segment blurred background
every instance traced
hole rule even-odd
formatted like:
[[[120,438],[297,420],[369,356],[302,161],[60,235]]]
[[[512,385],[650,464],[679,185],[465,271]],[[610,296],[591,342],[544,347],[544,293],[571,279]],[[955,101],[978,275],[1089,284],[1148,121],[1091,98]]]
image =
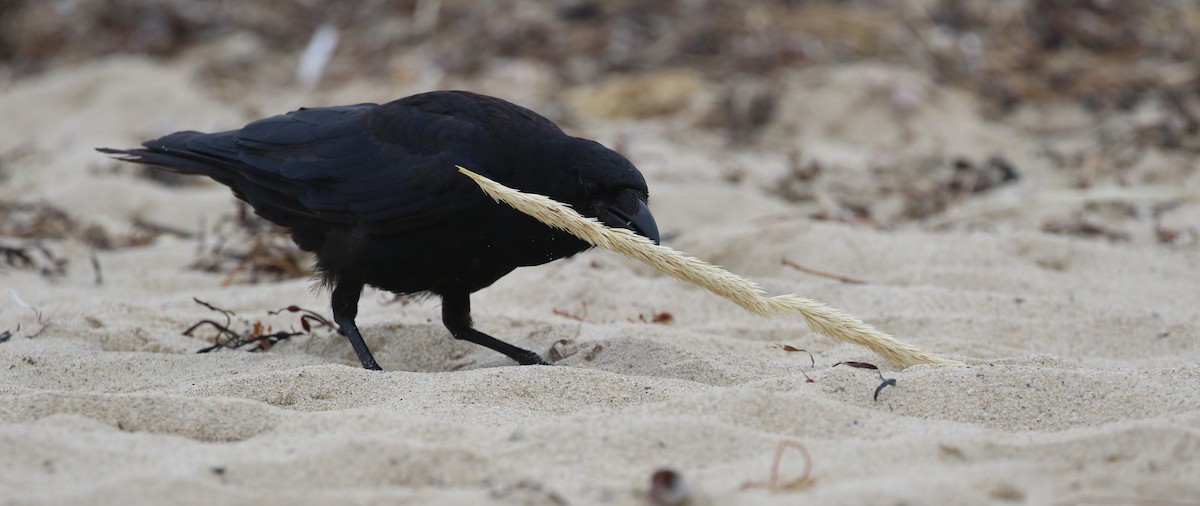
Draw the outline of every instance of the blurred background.
[[[666,0],[662,1],[512,0],[481,2],[446,0],[367,0],[334,2],[303,0],[222,1],[211,0],[1,0],[0,9],[0,78],[9,82],[52,69],[118,54],[146,56],[161,61],[195,57],[202,67],[195,77],[212,86],[286,86],[296,84],[298,62],[319,32],[332,58],[304,84],[330,86],[370,79],[401,84],[417,81],[429,84],[460,83],[500,73],[528,72],[542,91],[554,92],[638,75],[640,94],[712,93],[741,115],[736,126],[713,118],[709,126],[749,131],[768,122],[789,70],[870,61],[914,68],[939,84],[960,87],[981,97],[989,115],[1004,115],[1027,103],[1060,100],[1076,102],[1095,112],[1133,108],[1147,100],[1160,100],[1191,112],[1196,97],[1200,44],[1200,2],[1185,0],[1146,2],[1106,0],[786,0],[766,1]],[[683,106],[666,100],[655,107],[639,109],[638,104],[606,104],[601,111],[611,116],[653,116],[673,113]],[[1182,132],[1164,131],[1164,142],[1195,147]],[[630,96],[632,102],[652,100],[643,96]]]
[[[0,0],[0,94],[69,82],[84,91],[12,100],[8,121],[52,122],[105,100],[154,109],[151,122],[142,114],[79,117],[109,136],[93,141],[125,145],[181,129],[215,130],[239,127],[247,121],[299,107],[390,100],[430,89],[467,89],[495,95],[532,108],[577,134],[595,138],[627,154],[647,175],[669,235],[717,221],[801,217],[886,229],[911,225],[932,230],[1021,228],[1107,241],[1197,247],[1196,162],[1200,140],[1200,1],[1030,0],[666,0],[658,1],[518,0],[371,0],[328,2],[309,0]],[[94,175],[128,171],[91,154],[78,128],[51,138],[23,138],[23,127],[13,123],[0,147],[0,182],[39,151],[68,146]],[[714,184],[740,188],[773,205],[748,216],[719,216],[704,209],[714,199],[747,197],[712,189]],[[93,247],[145,240],[110,238],[127,232],[94,233]],[[3,196],[54,195],[14,185]],[[162,231],[134,221],[134,230],[153,237]],[[148,81],[158,81],[158,91],[132,91]],[[6,221],[29,214],[8,206]],[[123,78],[129,90],[106,92]]]

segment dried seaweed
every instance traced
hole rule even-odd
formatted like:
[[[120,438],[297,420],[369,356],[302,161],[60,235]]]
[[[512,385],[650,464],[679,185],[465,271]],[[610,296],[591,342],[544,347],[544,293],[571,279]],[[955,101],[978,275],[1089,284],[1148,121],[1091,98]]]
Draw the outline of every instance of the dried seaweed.
[[[921,219],[941,212],[971,195],[985,193],[1001,186],[1016,183],[1019,179],[1019,172],[1004,157],[995,155],[979,163],[965,157],[956,157],[952,159],[931,159],[924,165],[901,167],[889,172],[893,174],[891,183],[884,186],[897,186],[904,199],[903,219]]]
[[[80,220],[59,206],[43,201],[0,201],[0,236],[31,240],[40,245],[53,241],[76,240],[97,250],[109,250],[145,246],[160,236],[165,235],[187,238],[195,235],[190,232],[152,222],[140,217],[133,220],[129,231],[117,233],[95,223],[90,224]]]
[[[232,327],[236,312],[220,308],[194,297],[196,303],[224,316],[224,323],[208,319],[203,319],[188,327],[182,334],[191,337],[199,328],[208,327],[217,332],[209,339],[215,343],[196,352],[207,353],[221,349],[244,349],[252,352],[269,350],[273,345],[296,336],[309,333],[315,328],[337,328],[319,313],[293,305],[274,311],[269,311],[267,315],[277,315],[283,312],[299,313],[302,330],[275,331],[272,327],[257,320],[253,321],[241,320],[242,331],[235,331]]]
[[[60,278],[65,276],[69,261],[65,258],[59,256],[42,242],[37,240],[12,242],[5,240],[0,242],[0,267],[6,267],[14,269],[34,271],[46,278]]]
[[[311,256],[297,247],[285,229],[253,215],[245,204],[239,203],[237,213],[222,217],[213,227],[211,234],[203,239],[198,255],[191,267],[198,270],[226,274],[223,285],[235,283],[257,283],[263,281],[276,281],[311,276]]]
[[[0,201],[0,236],[30,239],[64,239],[74,235],[79,228],[78,222],[64,210],[47,202],[34,202]]]

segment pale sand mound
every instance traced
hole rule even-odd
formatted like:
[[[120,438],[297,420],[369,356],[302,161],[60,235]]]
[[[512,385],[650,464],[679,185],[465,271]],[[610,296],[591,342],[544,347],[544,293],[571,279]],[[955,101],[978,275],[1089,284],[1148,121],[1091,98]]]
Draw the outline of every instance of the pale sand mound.
[[[29,270],[0,269],[0,331],[22,327],[0,350],[0,504],[406,503],[411,504],[643,504],[651,472],[665,466],[678,470],[692,487],[692,504],[980,504],[1163,499],[1200,502],[1200,404],[1197,400],[1200,253],[1190,248],[1048,235],[1026,225],[1051,211],[1001,204],[1043,197],[1055,187],[1053,171],[1035,160],[1039,140],[974,118],[955,93],[933,87],[913,121],[959,122],[940,144],[922,136],[912,150],[955,142],[972,158],[998,150],[1020,168],[1023,180],[989,198],[1004,214],[968,214],[957,230],[933,232],[914,227],[891,231],[807,218],[823,206],[818,200],[789,203],[772,196],[793,134],[809,158],[853,167],[852,143],[862,143],[866,157],[889,153],[893,130],[835,141],[837,130],[809,137],[780,123],[767,134],[779,152],[726,150],[703,134],[683,135],[671,124],[580,124],[581,132],[609,143],[626,138],[628,153],[650,178],[652,206],[670,245],[760,282],[771,293],[795,293],[830,303],[912,344],[967,362],[968,366],[892,368],[865,350],[813,334],[796,321],[762,320],[717,297],[602,251],[515,273],[473,297],[481,329],[544,353],[561,338],[569,355],[554,367],[519,367],[489,350],[452,340],[440,325],[436,301],[383,305],[380,293],[363,296],[360,324],[386,374],[361,370],[344,338],[324,330],[280,344],[267,353],[193,354],[208,342],[178,335],[188,324],[217,315],[191,302],[194,296],[279,328],[297,325],[294,315],[266,316],[266,312],[292,303],[324,311],[326,295],[312,292],[310,280],[222,286],[223,275],[188,270],[197,250],[193,241],[161,237],[149,246],[98,252],[104,283],[96,287],[86,245],[71,239],[50,244],[71,262],[66,276],[50,281]],[[123,146],[179,128],[218,129],[300,105],[375,100],[414,91],[377,87],[313,95],[252,89],[237,103],[217,100],[193,83],[191,69],[115,59],[18,83],[0,94],[0,155],[6,156],[0,199],[49,199],[82,221],[120,233],[136,216],[192,231],[233,209],[226,190],[213,186],[165,188],[111,168],[92,146]],[[777,443],[801,441],[813,456],[813,478],[802,490],[774,493],[740,486],[767,478]],[[900,83],[912,76],[884,68],[850,69],[827,81],[799,75],[797,85],[820,97],[834,89],[862,97],[890,74]],[[873,372],[831,365],[846,360],[877,362],[896,383],[871,400],[879,379]],[[848,285],[783,266],[782,259],[867,281]],[[8,288],[51,321],[36,338],[33,312],[11,299]],[[815,102],[799,108],[814,122],[840,116]],[[1195,197],[1167,213],[1165,220],[1196,215]],[[1195,195],[1195,175],[1167,184]],[[799,473],[801,459],[788,453],[782,473]],[[781,351],[780,342],[806,349],[816,357]],[[743,173],[740,184],[724,180],[731,167]],[[670,323],[644,323],[667,312]]]

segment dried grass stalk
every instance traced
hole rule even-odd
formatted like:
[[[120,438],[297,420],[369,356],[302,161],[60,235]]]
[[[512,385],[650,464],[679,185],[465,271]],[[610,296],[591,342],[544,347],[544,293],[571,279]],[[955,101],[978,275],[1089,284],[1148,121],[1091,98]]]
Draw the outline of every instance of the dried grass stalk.
[[[525,193],[512,189],[458,166],[460,172],[470,177],[490,196],[548,225],[568,232],[593,245],[605,248],[649,265],[670,276],[702,287],[737,304],[746,310],[760,316],[798,315],[803,317],[811,330],[838,340],[864,346],[892,363],[904,367],[919,364],[958,365],[962,363],[924,352],[913,346],[899,341],[863,322],[817,301],[790,294],[767,298],[757,284],[718,267],[664,246],[656,245],[651,241],[628,230],[609,228],[595,219],[582,216],[568,206],[542,195]]]

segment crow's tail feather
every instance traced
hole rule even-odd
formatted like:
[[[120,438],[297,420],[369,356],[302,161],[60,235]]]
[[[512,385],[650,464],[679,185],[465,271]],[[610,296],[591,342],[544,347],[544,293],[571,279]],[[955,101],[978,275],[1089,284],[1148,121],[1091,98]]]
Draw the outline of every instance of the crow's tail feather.
[[[96,148],[98,152],[113,155],[120,160],[152,165],[174,172],[207,176],[228,185],[236,179],[240,163],[237,157],[235,140],[231,132],[219,134],[208,134],[192,131],[184,131],[175,133],[144,143],[142,149],[128,149]]]
[[[235,196],[251,205],[257,214],[270,221],[289,228],[305,227],[316,215],[297,199],[297,183],[254,168],[241,161],[234,131],[209,134],[184,130],[144,143],[142,149],[128,149],[96,148],[99,152],[111,155],[120,160],[155,166],[172,172],[206,176],[232,189]],[[313,245],[299,244],[303,248],[311,251]]]

